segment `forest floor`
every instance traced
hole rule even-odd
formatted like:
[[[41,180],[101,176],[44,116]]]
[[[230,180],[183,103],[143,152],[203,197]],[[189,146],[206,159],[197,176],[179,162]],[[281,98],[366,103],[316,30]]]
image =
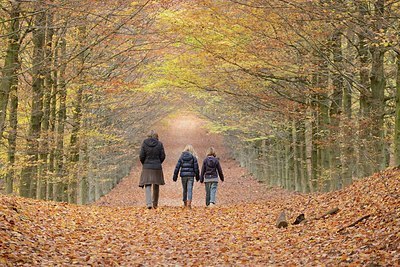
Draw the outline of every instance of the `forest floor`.
[[[345,189],[329,193],[302,194],[268,186],[255,180],[229,156],[220,136],[206,132],[204,121],[192,115],[172,117],[167,121],[163,121],[156,127],[167,152],[167,159],[163,165],[166,185],[160,187],[160,208],[149,210],[145,208],[143,189],[138,187],[140,165],[132,170],[131,175],[122,180],[115,189],[92,205],[83,206],[5,196],[0,196],[0,266],[247,266],[400,266],[400,169],[390,169],[355,182]],[[196,150],[201,162],[209,145],[216,147],[226,179],[218,188],[217,207],[205,208],[205,186],[197,182],[194,187],[193,209],[182,208],[180,181],[173,183],[172,175],[176,162],[185,145],[191,143]],[[301,213],[305,214],[306,220],[297,225],[289,224],[288,228],[276,228],[276,220],[284,209],[290,223]],[[333,215],[321,216],[336,206],[340,210]]]

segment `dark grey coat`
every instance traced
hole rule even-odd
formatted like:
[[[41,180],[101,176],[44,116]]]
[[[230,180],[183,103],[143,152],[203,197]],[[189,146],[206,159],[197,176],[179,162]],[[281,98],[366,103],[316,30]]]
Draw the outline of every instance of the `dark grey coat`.
[[[163,146],[161,142],[154,138],[149,138],[143,141],[140,153],[139,158],[142,164],[142,171],[139,183],[140,187],[151,184],[164,185],[165,183],[162,168],[162,164],[166,157]]]
[[[143,165],[143,169],[162,169],[162,164],[166,157],[163,145],[161,142],[154,138],[148,138],[143,141],[139,157],[141,162]]]

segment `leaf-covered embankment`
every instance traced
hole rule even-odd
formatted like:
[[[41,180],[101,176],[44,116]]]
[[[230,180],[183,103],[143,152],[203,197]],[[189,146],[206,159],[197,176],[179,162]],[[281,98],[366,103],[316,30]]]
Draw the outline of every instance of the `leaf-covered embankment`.
[[[279,190],[272,190],[261,202],[221,206],[213,209],[197,207],[191,210],[185,210],[179,207],[164,206],[156,210],[147,210],[141,207],[126,207],[122,208],[72,205],[5,196],[0,196],[0,264],[6,266],[81,265],[134,266],[141,263],[147,265],[161,264],[206,266],[213,265],[246,265],[250,266],[275,265],[331,265],[359,265],[376,264],[384,266],[395,266],[400,264],[399,242],[400,216],[400,170],[388,170],[356,182],[346,189],[326,194],[284,194]],[[305,213],[307,221],[281,229],[275,227],[276,218],[283,209],[287,209],[290,222],[300,213]],[[337,214],[316,220],[321,214],[334,207],[341,209]],[[342,227],[349,225],[365,215],[371,215],[354,226],[345,228],[339,232]]]

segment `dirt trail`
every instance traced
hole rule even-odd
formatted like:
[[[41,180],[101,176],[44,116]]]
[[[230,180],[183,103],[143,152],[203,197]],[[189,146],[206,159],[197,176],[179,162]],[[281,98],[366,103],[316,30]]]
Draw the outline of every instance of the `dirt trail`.
[[[226,180],[223,184],[220,181],[217,196],[218,205],[224,205],[235,204],[243,202],[253,202],[268,198],[268,194],[272,193],[270,189],[265,185],[257,182],[234,160],[230,158],[226,148],[224,147],[222,137],[218,135],[210,133],[205,129],[206,121],[190,113],[189,115],[179,115],[172,116],[160,122],[155,127],[159,134],[160,138],[164,145],[167,157],[163,165],[164,175],[166,184],[160,188],[160,206],[182,206],[181,186],[180,177],[176,183],[172,181],[173,172],[177,161],[186,144],[192,144],[198,154],[200,167],[205,156],[206,150],[209,146],[214,146],[220,159]],[[125,178],[108,194],[97,201],[96,205],[107,206],[144,206],[144,191],[138,185],[141,167],[140,163],[137,159],[136,166],[129,176]],[[205,192],[203,184],[196,182],[194,186],[193,206],[205,206]]]
[[[135,170],[113,190],[94,205],[76,205],[0,195],[0,266],[304,266],[400,266],[399,207],[400,170],[396,168],[363,179],[342,190],[323,194],[305,194],[293,193],[280,189],[270,189],[254,180],[227,155],[219,136],[207,133],[203,126],[205,122],[193,115],[170,118],[156,126],[164,143],[167,154],[164,170],[167,184],[161,188],[160,208],[153,210],[144,209],[144,191],[137,186],[140,168]],[[181,209],[181,184],[172,182],[172,172],[181,151],[187,143],[192,143],[199,153],[200,158],[204,157],[204,152],[209,145],[215,146],[225,171],[226,181],[220,184],[218,195],[219,202],[216,208],[206,208],[204,204],[204,187],[197,182],[194,189],[194,209]],[[287,211],[289,221],[293,222],[300,212],[304,213],[307,221],[283,229],[275,227],[276,219],[283,210]],[[334,207],[338,207],[340,212],[331,216],[319,217]],[[368,219],[359,220],[368,214]]]

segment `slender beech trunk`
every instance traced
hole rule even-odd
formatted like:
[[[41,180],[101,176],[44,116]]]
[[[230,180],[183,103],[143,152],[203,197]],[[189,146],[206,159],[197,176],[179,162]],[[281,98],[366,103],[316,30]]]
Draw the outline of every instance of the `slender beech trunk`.
[[[284,158],[285,166],[284,175],[281,186],[287,189],[289,189],[288,185],[289,183],[290,176],[292,175],[290,168],[291,167],[290,156],[291,158],[290,149],[290,143],[289,145],[290,139],[288,139],[286,144],[284,146],[284,152],[285,150]]]
[[[292,119],[291,128],[292,132],[291,134],[292,138],[291,143],[292,143],[293,157],[293,181],[292,188],[296,191],[301,191],[300,184],[300,174],[299,157],[300,153],[299,152],[298,129],[298,123],[296,119]]]
[[[319,131],[318,126],[317,120],[318,114],[316,110],[316,101],[313,99],[311,103],[310,114],[311,112],[310,135],[309,133],[310,139],[310,170],[311,174],[312,188],[315,190],[319,190],[319,178],[321,173],[321,169],[319,164],[318,157],[319,136],[318,131]]]
[[[287,129],[289,139],[288,137],[286,148],[287,171],[285,179],[285,188],[291,190],[295,190],[295,156],[294,152],[295,148],[295,143],[293,142],[293,138],[294,140],[291,124],[288,120],[287,124],[290,128]]]
[[[65,132],[66,112],[66,103],[67,91],[65,79],[67,62],[66,64],[66,37],[67,25],[64,25],[64,29],[62,31],[60,39],[60,51],[59,55],[60,61],[60,65],[58,77],[59,108],[58,112],[57,123],[56,148],[55,153],[55,171],[57,178],[53,185],[53,200],[58,201],[62,200],[62,197],[64,189],[64,181],[63,179],[65,175],[64,164],[64,136]]]
[[[340,139],[341,141],[341,154],[342,172],[342,176],[343,186],[349,185],[352,183],[353,175],[355,164],[355,152],[354,141],[357,137],[353,131],[354,127],[352,119],[352,99],[351,84],[346,84],[343,88],[343,95],[342,106],[343,114],[341,124],[341,132],[342,134]]]
[[[314,106],[314,102],[310,100],[306,113],[306,117],[311,118],[304,121],[305,123],[305,137],[306,169],[309,176],[308,181],[309,187],[311,192],[314,192],[316,188],[317,175],[316,160],[316,145],[314,139],[314,134],[316,130],[315,128],[316,126],[314,117],[315,117],[313,108]]]
[[[360,103],[359,126],[358,163],[358,176],[361,177],[368,175],[372,172],[369,160],[369,150],[368,137],[370,133],[371,124],[370,126],[370,102],[371,94],[369,80],[369,64],[370,56],[368,50],[367,37],[367,29],[362,28],[358,34],[358,54],[360,62],[359,72],[360,80]],[[364,1],[358,2],[359,20],[363,22],[366,21],[368,12],[368,4]]]
[[[19,27],[20,7],[20,1],[11,1],[10,22],[8,32],[7,34],[8,38],[7,50],[5,56],[4,66],[2,70],[2,75],[0,83],[0,141],[1,141],[5,127],[5,123],[10,91],[13,86],[16,86],[15,81],[18,81],[15,77],[20,66],[18,58],[19,54],[20,46],[20,31]]]
[[[371,103],[371,116],[373,124],[371,128],[372,138],[372,147],[371,155],[373,167],[373,171],[384,169],[386,166],[384,146],[384,122],[385,104],[384,93],[386,84],[386,80],[384,72],[384,60],[385,48],[380,43],[378,39],[378,43],[370,46],[371,58],[372,62],[370,76],[372,98]],[[383,24],[384,10],[385,0],[377,0],[375,3],[375,31],[380,33],[385,31]]]
[[[77,193],[79,160],[80,147],[79,140],[79,134],[81,126],[83,92],[84,86],[84,71],[80,71],[79,83],[74,103],[74,107],[72,123],[72,129],[70,141],[70,161],[74,169],[69,182],[68,197],[68,202],[76,202]],[[86,32],[86,28],[86,26],[79,27],[78,33],[78,37],[80,44],[80,51],[84,51],[85,47]],[[81,52],[80,56],[78,58],[79,60],[78,65],[79,63],[78,69],[83,70],[85,61],[85,53]]]
[[[394,140],[395,154],[394,152],[395,162],[396,166],[400,166],[400,53],[397,53],[397,66],[396,87],[396,101],[395,122],[395,135]]]
[[[55,139],[56,135],[57,109],[57,98],[59,94],[58,91],[58,53],[59,49],[56,43],[54,49],[54,53],[52,65],[53,66],[52,75],[52,88],[50,118],[50,131],[51,133],[49,143],[50,141],[50,147],[49,164],[48,168],[51,176],[51,182],[47,184],[46,195],[46,199],[54,199],[54,194],[53,189],[56,182],[56,166],[55,168],[56,161],[55,156],[56,158],[56,143]]]
[[[342,172],[341,165],[341,154],[340,138],[341,132],[340,125],[340,121],[342,110],[343,86],[343,78],[341,74],[336,71],[333,72],[332,77],[333,92],[331,97],[332,101],[330,107],[330,125],[331,137],[333,142],[331,145],[331,152],[330,157],[332,178],[333,182],[333,189],[338,189],[343,186],[343,182],[341,176]],[[336,30],[332,37],[332,48],[333,60],[335,65],[337,69],[342,69],[342,64],[343,58],[342,51],[341,32]]]
[[[304,120],[300,121],[299,122],[298,132],[299,148],[299,153],[300,173],[300,177],[301,191],[304,192],[310,192],[310,187],[309,189],[308,183],[309,177],[307,169],[307,163],[306,142],[306,128]]]
[[[318,175],[318,179],[322,190],[329,190],[331,181],[330,172],[330,150],[326,140],[329,136],[329,100],[327,92],[328,88],[328,74],[329,74],[327,62],[325,58],[318,58],[318,73],[314,75],[314,84],[321,92],[315,95],[314,118],[313,136],[316,152],[316,164]],[[322,48],[322,53],[326,54],[327,52],[326,48]]]
[[[20,195],[27,197],[36,197],[36,186],[39,145],[38,141],[40,137],[41,127],[41,122],[43,114],[43,99],[44,55],[45,33],[45,23],[46,19],[44,10],[42,8],[43,4],[40,0],[36,5],[35,12],[35,20],[34,29],[32,35],[33,48],[32,69],[32,98],[30,122],[27,140],[27,150],[28,164],[22,169],[20,188]]]
[[[14,181],[14,168],[16,147],[17,121],[18,98],[17,94],[18,82],[18,76],[17,72],[20,66],[19,62],[20,38],[19,20],[20,12],[20,2],[11,2],[10,22],[8,43],[4,65],[2,72],[2,76],[0,86],[0,144],[5,126],[6,113],[8,102],[10,97],[9,118],[9,125],[10,129],[8,135],[8,164],[9,170],[5,178],[5,190],[7,194],[13,193]]]
[[[51,76],[52,72],[51,70],[52,62],[52,41],[54,32],[53,29],[53,15],[49,9],[46,13],[46,26],[45,49],[45,60],[44,71],[45,75],[43,91],[44,93],[42,125],[41,133],[40,152],[40,163],[38,183],[37,190],[37,199],[47,199],[48,195],[48,168],[49,146],[49,142],[51,134],[49,130],[50,126],[50,119],[51,101],[53,84],[53,80]]]
[[[319,146],[318,153],[320,164],[322,171],[322,177],[324,180],[324,190],[329,191],[331,188],[332,178],[331,174],[330,157],[331,150],[329,146],[330,146],[327,139],[330,138],[330,132],[328,127],[329,123],[329,102],[327,94],[321,94],[319,97],[319,110],[318,119],[319,129],[319,134],[321,134],[320,142],[323,142]]]
[[[13,86],[11,87],[10,96],[9,124],[10,129],[8,136],[8,157],[9,171],[6,178],[6,193],[9,194],[13,193],[14,175],[15,174],[14,167],[15,161],[16,145],[17,133],[18,119],[17,115],[18,107],[18,96],[17,91],[18,83],[18,79],[17,74],[13,76],[14,81],[12,82]]]

